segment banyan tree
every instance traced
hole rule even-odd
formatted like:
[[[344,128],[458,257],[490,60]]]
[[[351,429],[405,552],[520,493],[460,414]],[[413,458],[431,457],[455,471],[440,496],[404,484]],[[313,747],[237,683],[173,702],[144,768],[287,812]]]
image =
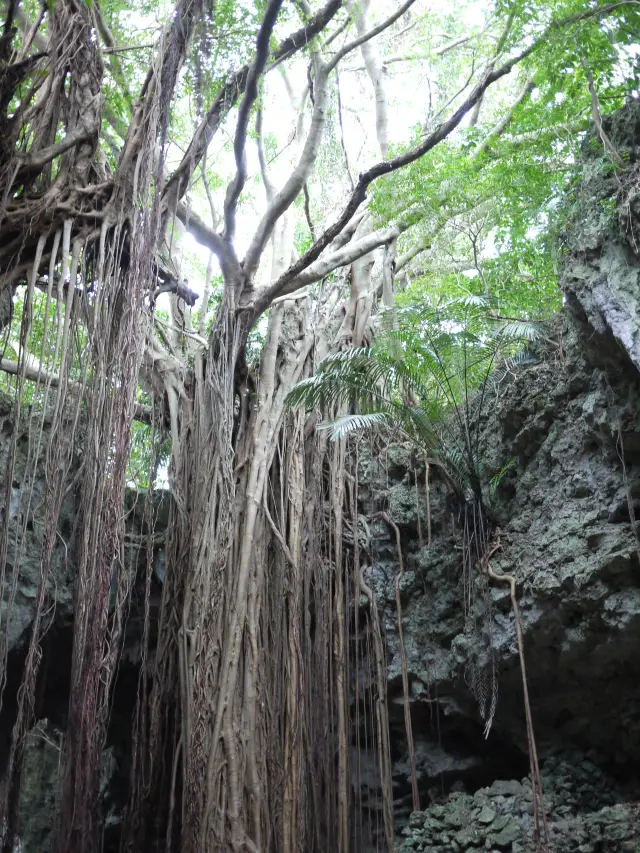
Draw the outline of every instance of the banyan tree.
[[[15,849],[26,738],[34,723],[43,642],[55,603],[52,563],[62,504],[72,491],[79,507],[69,551],[73,588],[73,645],[67,721],[56,800],[55,852],[97,853],[102,843],[100,776],[114,683],[129,615],[135,606],[142,623],[137,694],[132,700],[128,805],[119,830],[121,851],[247,851],[255,853],[360,849],[363,841],[357,786],[361,734],[374,754],[382,804],[376,844],[392,851],[395,839],[383,632],[366,572],[372,558],[358,503],[358,455],[347,441],[316,430],[318,412],[287,405],[287,394],[328,355],[369,344],[381,322],[395,324],[395,297],[426,269],[433,246],[450,245],[487,219],[493,229],[507,207],[492,183],[496,168],[519,173],[518,157],[530,157],[542,177],[532,190],[504,188],[523,203],[509,215],[525,218],[555,195],[581,130],[595,120],[606,148],[600,100],[614,85],[622,45],[632,42],[638,3],[497,1],[431,9],[428,3],[331,0],[321,7],[279,0],[255,3],[178,0],[175,6],[98,0],[4,0],[0,47],[0,295],[5,342],[1,366],[16,418],[29,424],[25,484],[44,469],[46,486],[36,495],[42,519],[40,580],[29,630],[0,802],[4,851]],[[125,556],[125,492],[132,485],[131,458],[144,469],[137,483],[149,522],[144,577],[133,578]],[[24,531],[9,535],[7,492],[0,543],[3,593],[3,663]],[[154,488],[170,490],[161,608],[151,613]],[[362,668],[371,673],[367,702],[357,695]],[[10,487],[18,432],[5,461]],[[580,76],[580,95],[555,96]],[[562,64],[574,66],[576,76],[561,79]]]

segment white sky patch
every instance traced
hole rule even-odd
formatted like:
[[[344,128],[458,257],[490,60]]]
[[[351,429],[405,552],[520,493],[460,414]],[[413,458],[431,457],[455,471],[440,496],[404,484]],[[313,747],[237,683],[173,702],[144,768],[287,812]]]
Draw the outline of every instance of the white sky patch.
[[[633,70],[637,63],[640,56],[640,44],[636,43],[628,46],[618,46],[618,62],[614,72],[614,82],[621,85],[632,76]],[[634,94],[638,97],[637,89]]]
[[[484,260],[489,260],[497,258],[499,254],[499,251],[495,241],[496,235],[496,229],[492,229],[487,235],[484,244],[482,256]]]

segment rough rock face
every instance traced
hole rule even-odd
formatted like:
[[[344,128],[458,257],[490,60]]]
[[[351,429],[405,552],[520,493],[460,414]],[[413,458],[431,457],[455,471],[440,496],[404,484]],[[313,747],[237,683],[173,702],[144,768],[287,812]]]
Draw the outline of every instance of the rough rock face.
[[[594,134],[588,136],[583,147],[583,175],[574,202],[578,209],[565,233],[564,248],[569,260],[564,267],[562,286],[570,301],[581,306],[593,331],[601,335],[608,331],[625,350],[636,368],[640,369],[640,250],[640,100],[633,100],[623,109],[605,118],[604,129],[621,156],[631,167],[621,176],[603,154],[601,143]]]
[[[494,571],[515,575],[523,629],[528,681],[539,754],[549,764],[558,753],[571,747],[578,761],[592,761],[616,782],[616,801],[639,799],[640,719],[640,372],[640,255],[638,248],[638,166],[616,179],[602,164],[602,149],[585,144],[585,177],[566,240],[562,284],[568,302],[564,313],[552,326],[535,365],[513,371],[496,384],[482,424],[482,458],[490,476],[510,463],[494,495],[492,513],[500,548],[491,561]],[[402,448],[394,448],[386,459],[362,458],[363,508],[386,509],[401,529],[406,573],[401,582],[404,637],[410,679],[412,723],[422,808],[457,788],[473,792],[497,779],[520,779],[528,771],[521,678],[508,587],[476,579],[470,619],[462,617],[461,536],[457,524],[458,510],[433,474],[430,491],[433,544],[427,548],[425,473]],[[373,527],[372,567],[366,577],[376,590],[388,641],[396,816],[400,827],[411,811],[410,772],[404,730],[394,579],[399,567],[393,534],[381,521]],[[583,806],[586,813],[566,836],[582,840],[567,850],[640,850],[640,836],[613,833],[607,847],[599,843],[597,833],[611,821],[630,825],[631,811],[599,812],[604,799]],[[613,142],[632,164],[640,158],[640,103],[634,102],[606,125]],[[468,682],[474,674],[490,698],[494,666],[499,698],[488,739]],[[495,844],[488,836],[464,844],[421,834],[423,850],[526,849]],[[483,808],[487,795],[456,797],[469,808]]]
[[[0,517],[3,524],[7,524],[7,555],[4,569],[0,610],[3,633],[1,641],[6,643],[8,654],[23,645],[33,618],[35,602],[41,575],[41,556],[43,529],[42,505],[46,488],[44,460],[48,443],[49,425],[45,416],[43,426],[37,465],[32,465],[38,433],[39,418],[34,418],[32,435],[30,440],[28,415],[24,415],[16,426],[13,399],[0,392],[0,487],[2,494],[8,496],[8,517],[4,508],[0,509]],[[54,548],[47,588],[48,599],[54,606],[50,614],[56,619],[68,618],[72,609],[72,596],[69,582],[73,571],[68,560],[69,549],[64,542],[71,543],[76,507],[72,492],[62,503],[59,528],[61,535]],[[17,431],[13,478],[11,483],[4,482],[13,431]],[[19,529],[23,531],[22,539],[18,534]]]
[[[20,809],[20,840],[15,853],[32,853],[51,850],[51,835],[56,812],[64,733],[60,728],[46,719],[40,719],[28,734]],[[116,749],[112,745],[104,751],[102,759],[102,780],[101,791],[105,821],[104,850],[109,849],[111,827],[119,827],[122,814],[122,803],[114,799],[114,782],[118,777]]]
[[[9,757],[10,736],[17,712],[17,694],[35,612],[42,565],[41,558],[44,529],[43,506],[46,489],[45,461],[51,423],[44,417],[37,466],[31,463],[39,429],[29,428],[29,413],[26,409],[16,423],[13,400],[0,392],[0,495],[7,495],[8,515],[7,524],[8,536],[7,555],[0,595],[0,677],[5,678],[0,714],[0,777],[4,774]],[[55,812],[61,748],[66,722],[71,668],[73,617],[74,538],[79,517],[75,485],[83,451],[78,441],[69,473],[69,486],[62,504],[56,542],[46,583],[41,663],[36,693],[35,724],[28,738],[24,771],[19,833],[22,853],[35,853],[49,849],[48,840]],[[122,779],[126,780],[132,714],[136,697],[142,614],[138,606],[142,600],[147,537],[143,517],[144,495],[132,489],[127,495],[125,510],[127,521],[124,561],[137,582],[128,619],[122,659],[116,683],[107,749],[103,757],[105,780],[103,793],[107,827],[104,850],[109,850],[111,828],[117,850],[117,826],[122,813]],[[167,492],[154,495],[156,538],[154,577],[152,587],[152,612],[158,606],[162,565],[162,542],[168,509]],[[12,482],[6,482],[7,461],[14,437],[16,441]],[[5,523],[5,509],[1,509],[0,518]]]
[[[621,361],[616,372],[607,373],[587,361],[583,339],[571,323],[554,331],[562,333],[562,348],[537,365],[519,372],[498,390],[484,429],[487,469],[496,471],[512,460],[495,496],[494,515],[501,528],[502,549],[493,559],[493,569],[517,576],[529,687],[539,751],[543,757],[571,745],[631,785],[640,753],[640,548],[630,516],[640,495],[640,386],[633,370]],[[387,501],[390,514],[402,530],[407,571],[402,581],[404,638],[411,684],[412,712],[422,803],[461,780],[471,790],[496,778],[525,775],[527,768],[522,688],[508,588],[501,585],[484,590],[484,579],[477,578],[474,618],[465,623],[462,607],[460,534],[440,483],[431,482],[433,545],[418,545],[418,507],[424,540],[426,527],[424,486],[417,493],[408,455],[396,449],[388,488],[380,477],[371,489],[376,504]],[[377,524],[372,576],[383,610],[390,655],[389,677],[396,748],[403,739],[402,697],[393,582],[398,569],[395,542],[383,524]],[[495,651],[499,692],[495,718],[487,741],[483,736],[483,723],[465,677],[472,663],[489,678],[490,648]],[[403,798],[409,811],[409,767],[405,750],[397,759],[395,780],[399,815]]]

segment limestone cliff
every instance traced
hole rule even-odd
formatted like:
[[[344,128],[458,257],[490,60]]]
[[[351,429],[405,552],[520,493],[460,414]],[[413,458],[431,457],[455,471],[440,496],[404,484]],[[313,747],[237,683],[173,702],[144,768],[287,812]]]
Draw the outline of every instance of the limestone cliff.
[[[605,804],[639,798],[640,718],[640,349],[640,265],[639,216],[640,102],[633,102],[606,122],[607,132],[629,165],[625,174],[614,173],[593,136],[584,143],[584,178],[567,206],[570,213],[562,248],[561,285],[566,296],[563,314],[553,322],[533,364],[513,370],[495,384],[482,428],[483,461],[489,472],[510,464],[494,496],[494,523],[502,530],[492,568],[517,578],[534,724],[547,785],[552,835],[563,850],[640,850],[640,826],[635,812],[623,806],[613,814],[587,815]],[[496,789],[469,795],[497,779],[519,779],[527,773],[522,685],[508,588],[477,579],[471,617],[465,621],[462,611],[461,536],[456,527],[456,510],[437,481],[431,483],[433,544],[425,545],[426,513],[424,474],[399,447],[387,460],[364,460],[362,478],[370,488],[362,505],[386,506],[401,530],[407,572],[402,582],[404,638],[410,675],[413,729],[423,807],[458,788],[470,794],[456,793],[445,810],[438,803],[423,817],[413,816],[405,845],[425,850],[527,849],[531,806],[523,799],[495,806]],[[384,604],[386,634],[390,650],[389,687],[394,713],[396,811],[400,819],[410,811],[409,763],[403,737],[402,696],[393,579],[397,570],[396,542],[382,523],[375,528],[374,560],[370,578]],[[558,762],[565,759],[591,776],[586,785],[602,795],[564,812],[555,794]],[[499,688],[496,712],[488,739],[468,682],[475,674],[490,692],[493,667]]]

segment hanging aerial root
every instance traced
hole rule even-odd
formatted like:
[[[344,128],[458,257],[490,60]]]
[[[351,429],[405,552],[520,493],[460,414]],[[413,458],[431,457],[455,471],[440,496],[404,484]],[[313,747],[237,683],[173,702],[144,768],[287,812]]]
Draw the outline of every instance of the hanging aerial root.
[[[8,769],[0,808],[4,829],[3,850],[12,851],[16,834],[22,772],[27,737],[36,715],[36,690],[42,654],[41,643],[55,605],[55,591],[51,589],[54,548],[61,538],[58,528],[63,500],[73,491],[81,469],[77,465],[75,436],[80,416],[82,395],[68,395],[69,377],[74,361],[74,351],[70,343],[76,329],[77,312],[73,311],[73,288],[66,301],[57,299],[54,319],[50,317],[49,309],[52,301],[53,274],[49,275],[45,313],[40,344],[40,362],[45,361],[45,353],[57,370],[57,391],[52,402],[49,394],[53,383],[49,376],[41,376],[42,383],[38,389],[38,405],[31,407],[26,427],[29,437],[21,485],[21,522],[15,532],[13,565],[20,567],[27,544],[27,520],[31,518],[34,496],[43,503],[42,547],[40,561],[40,575],[24,668],[17,698],[17,713],[13,729]],[[21,404],[27,378],[31,378],[27,367],[36,280],[46,241],[45,236],[40,236],[25,298],[18,355],[21,361],[16,372],[17,380],[14,436],[18,436]],[[72,279],[76,276],[81,249],[78,241],[74,241],[70,268],[69,262],[71,223],[54,235],[49,271],[54,270],[61,240],[63,244],[62,266]],[[9,597],[7,612],[7,628],[11,617],[12,591]],[[37,483],[44,473],[44,495],[40,495]],[[13,586],[17,584],[19,568],[14,573]],[[9,455],[13,467],[14,450]],[[48,424],[45,440],[45,420]]]
[[[523,685],[523,694],[530,765],[533,803],[534,832],[535,840],[540,841],[548,848],[549,838],[548,827],[542,783],[536,746],[526,672],[523,636],[517,598],[516,578],[512,575],[496,574],[491,566],[491,557],[503,548],[500,540],[501,532],[499,528],[495,530],[495,541],[488,549],[480,562],[480,570],[492,580],[509,585],[511,602],[514,618],[521,674]]]
[[[398,632],[401,662],[404,706],[404,714],[410,765],[411,771],[413,810],[419,812],[420,806],[414,745],[411,720],[407,662],[403,636],[401,599],[400,592],[400,582],[404,574],[404,562],[402,554],[400,530],[388,513],[381,513],[383,520],[393,528],[395,534],[399,566],[399,570],[395,580],[395,590],[398,624]]]
[[[360,591],[366,596],[369,601],[373,635],[374,654],[376,669],[376,723],[383,805],[383,818],[385,837],[389,853],[394,850],[394,835],[392,775],[392,767],[389,734],[389,723],[387,701],[387,680],[386,665],[380,620],[374,590],[366,584],[364,578],[364,568],[360,574]]]

